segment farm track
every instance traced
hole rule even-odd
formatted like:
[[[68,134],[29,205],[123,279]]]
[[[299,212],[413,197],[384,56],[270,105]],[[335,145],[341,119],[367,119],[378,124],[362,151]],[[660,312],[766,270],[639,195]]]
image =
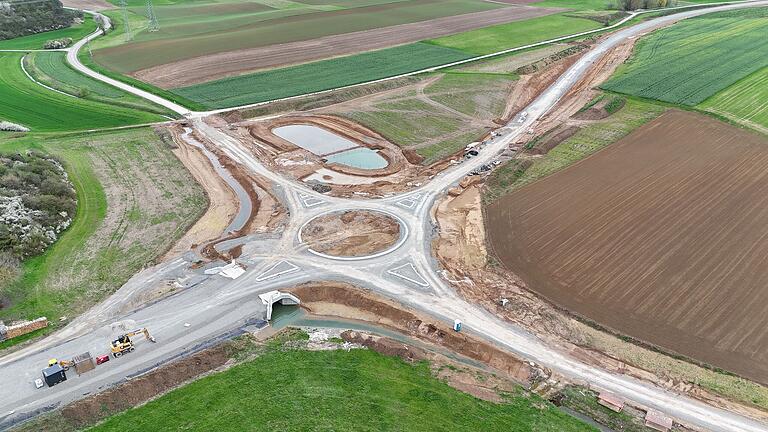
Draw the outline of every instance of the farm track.
[[[577,164],[501,198],[487,209],[489,238],[502,263],[525,280],[530,288],[568,309],[634,337],[739,374],[762,383],[768,383],[768,294],[763,288],[768,284],[768,198],[764,192],[768,185],[768,140],[700,115],[673,110],[602,151]]]
[[[553,8],[522,8],[513,7],[448,17],[413,23],[324,37],[312,40],[279,44],[256,48],[226,52],[179,61],[137,71],[131,76],[165,89],[182,87],[249,72],[374,50],[457,33],[477,28],[548,15],[562,10]]]

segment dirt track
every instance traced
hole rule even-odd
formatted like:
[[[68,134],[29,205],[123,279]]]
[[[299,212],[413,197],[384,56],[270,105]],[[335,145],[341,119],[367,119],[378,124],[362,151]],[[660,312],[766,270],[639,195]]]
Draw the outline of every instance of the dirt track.
[[[301,63],[389,47],[457,33],[487,26],[552,14],[562,10],[553,8],[509,7],[501,9],[449,17],[364,31],[329,36],[307,41],[301,41],[220,53],[179,61],[137,71],[131,75],[141,80],[166,89],[181,87],[262,69]]]
[[[571,167],[502,198],[487,209],[488,230],[491,243],[503,264],[525,280],[530,288],[569,309],[632,336],[762,382],[768,382],[768,273],[764,272],[768,262],[768,177],[764,168],[768,162],[768,143],[765,139],[699,115],[673,110],[604,150]]]

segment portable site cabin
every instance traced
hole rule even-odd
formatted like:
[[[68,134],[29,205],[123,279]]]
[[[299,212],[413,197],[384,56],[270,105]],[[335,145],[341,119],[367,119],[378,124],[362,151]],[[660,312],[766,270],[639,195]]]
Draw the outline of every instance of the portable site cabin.
[[[66,381],[67,377],[64,368],[59,364],[57,363],[42,370],[42,374],[45,382],[49,387],[51,387],[61,382]]]

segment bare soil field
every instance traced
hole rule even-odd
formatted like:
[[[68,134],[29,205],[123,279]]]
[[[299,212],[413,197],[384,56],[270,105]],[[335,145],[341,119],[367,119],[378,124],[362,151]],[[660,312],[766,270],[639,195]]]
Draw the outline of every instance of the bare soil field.
[[[303,240],[315,251],[334,256],[365,256],[385,250],[393,245],[400,237],[400,225],[395,219],[383,213],[359,210],[328,214],[318,217],[305,226],[302,231]]]
[[[576,164],[503,197],[486,209],[489,242],[502,263],[524,280],[531,289],[571,311],[636,338],[764,383],[768,381],[768,273],[764,272],[768,259],[768,175],[764,168],[768,162],[768,140],[700,115],[672,110],[614,144]]]
[[[434,19],[425,21],[328,36],[312,39],[218,53],[172,62],[136,71],[131,75],[141,80],[165,89],[182,87],[249,72],[369,51],[457,33],[487,26],[538,17],[555,13],[562,10],[554,8],[521,8],[512,7]],[[153,50],[152,44],[165,44],[169,41],[154,41],[146,43],[148,50]]]
[[[99,11],[116,8],[115,6],[104,0],[65,0],[61,2],[65,7],[69,7],[78,9],[82,9],[94,11]]]

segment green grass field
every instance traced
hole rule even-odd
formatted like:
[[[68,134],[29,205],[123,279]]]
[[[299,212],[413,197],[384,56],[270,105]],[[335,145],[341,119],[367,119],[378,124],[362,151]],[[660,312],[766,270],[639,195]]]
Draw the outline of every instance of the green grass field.
[[[491,10],[504,7],[500,4],[474,0],[441,0],[438,8],[433,0],[382,0],[325,2],[276,0],[259,0],[248,2],[237,0],[216,2],[184,2],[154,5],[162,29],[157,32],[141,32],[130,42],[95,51],[94,55],[97,62],[119,72],[126,73],[166,63],[224,51],[266,46],[280,43],[314,39],[324,36],[370,29],[474,12]],[[133,10],[133,15],[146,15],[146,7],[140,1]]]
[[[34,52],[27,55],[25,62],[25,67],[28,73],[38,81],[66,93],[90,100],[146,111],[173,116],[173,113],[162,107],[107,84],[84,75],[71,68],[66,61],[66,52]]]
[[[768,21],[764,17],[766,9],[751,9],[747,11],[714,14],[683,21],[668,28],[654,32],[640,41],[631,60],[616,73],[612,79],[601,86],[607,90],[668,102],[693,106],[702,102],[722,90],[764,67],[768,67],[768,46],[765,42],[765,36],[768,32]]]
[[[0,41],[0,49],[42,49],[46,41],[54,39],[69,37],[76,41],[94,32],[97,27],[91,16],[86,15],[83,23],[72,26],[68,28],[46,32],[5,40]]]
[[[375,130],[396,145],[414,151],[424,158],[422,164],[427,165],[446,157],[462,149],[468,144],[479,139],[494,126],[493,119],[500,117],[504,111],[506,99],[517,76],[513,74],[477,73],[464,72],[460,73],[437,74],[424,76],[421,80],[434,80],[428,84],[422,81],[423,91],[422,95],[413,86],[403,88],[353,110],[337,112],[331,108],[330,113],[344,116]]]
[[[720,114],[737,121],[742,120],[764,127],[768,131],[768,66],[758,71],[716,94],[697,106],[698,108]]]
[[[24,262],[21,277],[9,286],[0,287],[0,296],[10,304],[0,310],[0,319],[9,320],[46,316],[54,322],[61,316],[73,317],[116,290],[131,276],[166,250],[197,218],[206,207],[206,199],[202,190],[167,146],[148,127],[110,132],[61,135],[46,134],[0,135],[0,153],[36,150],[55,155],[62,161],[77,192],[78,206],[73,223],[45,253]]]
[[[253,360],[233,367],[227,371],[202,378],[139,407],[110,418],[90,430],[97,432],[122,431],[229,431],[238,430],[261,431],[457,431],[527,431],[548,432],[591,431],[595,429],[567,415],[539,397],[519,391],[507,395],[502,403],[482,401],[452,388],[433,377],[429,365],[425,362],[414,365],[367,350],[308,351],[283,349],[268,352]]]
[[[603,27],[597,22],[582,18],[569,17],[562,14],[558,14],[517,22],[492,26],[427,41],[436,45],[455,49],[478,55],[488,54],[506,49],[513,48],[566,35]]]
[[[265,101],[334,88],[397,75],[425,68],[436,64],[447,63],[471,57],[460,51],[422,43],[416,43],[397,47],[350,56],[239,76],[172,90],[176,94],[202,104],[209,108],[222,108]]]
[[[22,53],[0,53],[0,98],[3,102],[0,106],[0,119],[24,125],[35,131],[58,131],[103,128],[161,121],[166,120],[159,115],[71,97],[49,90],[30,80],[24,73],[21,66]]]

